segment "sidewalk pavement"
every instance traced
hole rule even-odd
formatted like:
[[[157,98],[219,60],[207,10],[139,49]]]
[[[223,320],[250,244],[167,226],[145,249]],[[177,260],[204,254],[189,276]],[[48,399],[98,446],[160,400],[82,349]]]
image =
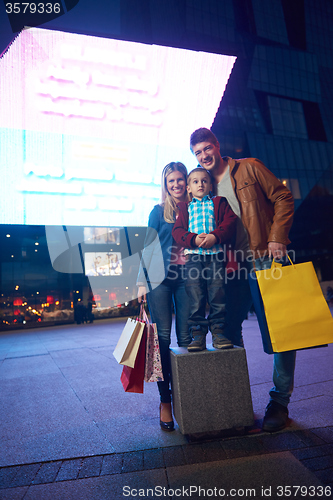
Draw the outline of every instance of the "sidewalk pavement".
[[[257,321],[254,315],[244,322],[244,339],[248,363],[255,420],[255,426],[244,433],[235,431],[198,437],[181,435],[177,425],[174,432],[166,433],[160,430],[158,410],[159,402],[156,384],[145,384],[145,395],[125,393],[119,380],[122,368],[115,360],[112,354],[126,319],[101,320],[92,324],[63,326],[0,333],[0,500],[22,499],[83,500],[138,498],[277,498],[330,498],[333,487],[333,375],[332,361],[333,346],[297,352],[295,388],[289,408],[290,422],[286,430],[273,434],[261,432],[260,427],[272,382],[272,357],[263,352]]]

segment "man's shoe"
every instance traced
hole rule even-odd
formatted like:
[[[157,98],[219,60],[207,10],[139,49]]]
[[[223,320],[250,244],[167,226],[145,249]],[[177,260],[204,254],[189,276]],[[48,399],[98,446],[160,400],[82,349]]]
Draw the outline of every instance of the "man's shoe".
[[[233,348],[233,343],[226,337],[223,334],[219,333],[212,333],[212,343],[214,348],[219,349],[228,349]]]
[[[271,402],[267,405],[265,415],[263,420],[262,429],[264,431],[271,432],[276,432],[281,430],[286,427],[288,419],[288,408],[275,401],[269,401]]]
[[[201,335],[197,334],[198,335],[194,335],[194,337],[191,343],[187,346],[188,351],[194,352],[195,351],[201,351],[206,349],[206,335],[200,334]]]

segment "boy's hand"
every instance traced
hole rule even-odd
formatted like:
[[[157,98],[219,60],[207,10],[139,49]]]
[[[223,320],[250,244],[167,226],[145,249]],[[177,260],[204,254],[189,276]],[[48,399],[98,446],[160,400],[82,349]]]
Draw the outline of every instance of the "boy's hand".
[[[202,234],[198,236],[204,236],[204,238],[200,241],[202,242],[198,245],[200,249],[201,248],[205,248],[208,249],[215,245],[217,241],[217,239],[215,235],[210,233],[205,235],[203,232]]]
[[[207,235],[206,233],[202,233],[198,235],[197,235],[195,239],[195,243],[197,247],[200,247],[202,242],[203,242],[203,240]]]

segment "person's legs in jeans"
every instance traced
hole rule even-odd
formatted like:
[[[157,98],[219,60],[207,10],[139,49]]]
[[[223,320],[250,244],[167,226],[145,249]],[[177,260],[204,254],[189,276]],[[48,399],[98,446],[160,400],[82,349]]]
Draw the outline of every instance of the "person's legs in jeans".
[[[202,335],[206,335],[208,331],[208,321],[206,318],[206,304],[207,300],[206,283],[203,276],[204,256],[196,254],[190,254],[186,263],[186,282],[185,286],[189,299],[190,307],[189,305],[190,312],[188,320],[189,329],[192,336],[199,332]]]
[[[159,285],[159,286],[151,290],[147,295],[147,299],[151,317],[153,323],[156,323],[158,335],[161,357],[162,368],[164,381],[157,382],[158,389],[160,394],[161,403],[171,403],[170,384],[170,361],[169,348],[171,336],[172,318],[172,289],[167,278]]]
[[[185,287],[185,266],[179,265],[178,268],[178,275],[173,285],[173,296],[175,315],[175,325],[177,341],[179,347],[187,347],[191,341],[191,337],[189,331],[188,325],[188,321],[190,310],[190,301],[187,293]]]
[[[225,266],[223,260],[223,255],[214,254],[209,256],[209,262],[207,262],[204,270],[205,274],[204,278],[206,279],[207,285],[208,301],[210,308],[208,319],[210,330],[213,334],[215,330],[219,330],[221,334],[225,329],[226,303],[224,281]]]
[[[163,374],[164,381],[157,383],[162,403],[171,403],[170,382],[170,357],[169,348],[171,341],[172,315],[172,302],[174,305],[177,342],[180,347],[187,347],[191,340],[188,328],[189,304],[189,299],[185,289],[185,270],[184,266],[174,265],[167,278],[156,288],[151,291],[147,296],[148,304],[153,324],[156,323],[158,333]]]
[[[265,415],[263,421],[262,428],[264,431],[273,432],[281,430],[286,426],[288,418],[288,406],[293,389],[294,383],[294,375],[296,356],[296,351],[288,351],[274,354],[273,373],[273,380],[274,386],[269,393],[270,395],[270,400],[266,408]],[[263,260],[259,259],[255,260],[255,266],[257,270],[270,268],[272,263],[271,259],[267,258]]]
[[[270,401],[274,401],[286,407],[288,406],[294,385],[294,375],[296,359],[296,351],[285,351],[287,352],[276,353],[274,354],[273,371],[273,379],[274,387],[269,391]]]
[[[269,393],[270,395],[270,401],[274,401],[285,407],[288,406],[294,385],[294,376],[296,356],[296,351],[285,351],[287,352],[275,353],[274,352],[273,374],[273,380],[274,386]],[[268,258],[263,260],[257,259],[255,263],[256,270],[271,268],[272,260]]]
[[[239,264],[239,271],[232,271],[226,275],[226,284],[225,288],[226,292],[226,315],[225,336],[232,341],[233,344],[237,346],[244,347],[242,332],[242,323],[245,320],[252,304],[252,298],[248,281],[248,273],[252,268],[252,264],[245,261]]]
[[[225,336],[225,323],[226,313],[224,276],[225,274],[224,253],[210,255],[207,263],[205,267],[205,278],[207,281],[207,287],[208,301],[210,308],[208,318],[209,324],[209,328],[212,334],[212,344],[215,349],[228,349],[233,347],[233,343]]]

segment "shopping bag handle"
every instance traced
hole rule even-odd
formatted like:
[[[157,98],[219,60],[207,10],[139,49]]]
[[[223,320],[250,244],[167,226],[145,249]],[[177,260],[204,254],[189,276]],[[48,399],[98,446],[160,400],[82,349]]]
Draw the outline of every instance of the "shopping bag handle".
[[[145,308],[143,307],[142,317],[144,322],[148,324],[149,323],[149,319],[147,314]]]
[[[143,301],[142,303],[141,301],[140,310],[140,311],[138,319],[146,323],[149,323],[149,319],[146,312]]]
[[[273,258],[270,270],[273,271],[274,269],[281,268],[282,266],[282,264],[278,262]],[[295,265],[291,259],[288,253],[286,255],[290,263],[294,268],[295,266]],[[253,270],[256,271],[255,263],[254,259],[252,263],[253,265]]]
[[[271,270],[275,270],[274,269],[282,267],[282,264],[278,262],[273,258],[272,264],[271,266]],[[291,259],[289,255],[290,254],[286,254],[287,257],[290,263],[294,268],[295,266],[295,265]]]

